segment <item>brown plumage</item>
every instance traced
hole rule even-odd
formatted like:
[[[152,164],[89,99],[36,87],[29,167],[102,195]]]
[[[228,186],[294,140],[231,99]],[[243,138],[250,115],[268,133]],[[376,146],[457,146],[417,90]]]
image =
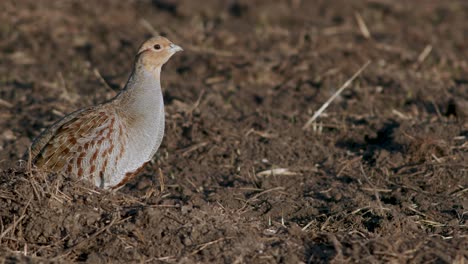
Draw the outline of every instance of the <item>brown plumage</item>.
[[[159,147],[164,133],[164,107],[160,82],[161,67],[166,63],[171,56],[182,49],[163,37],[155,37],[143,43],[137,54],[133,71],[125,87],[116,97],[105,103],[73,112],[60,120],[47,129],[33,142],[30,155],[34,164],[39,168],[46,171],[78,176],[92,181],[96,186],[104,188],[117,188],[129,181],[152,157]]]

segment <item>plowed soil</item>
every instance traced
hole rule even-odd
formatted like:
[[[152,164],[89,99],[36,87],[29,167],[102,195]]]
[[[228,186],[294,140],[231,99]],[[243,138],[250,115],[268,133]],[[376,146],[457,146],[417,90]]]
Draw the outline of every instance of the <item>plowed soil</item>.
[[[0,4],[0,212],[0,262],[15,262],[166,263],[466,263],[468,256],[468,4],[465,0],[439,1],[342,0],[238,1],[88,1],[2,0]],[[163,34],[186,50],[171,59],[163,69],[162,80],[166,105],[166,134],[162,145],[154,159],[135,180],[117,192],[102,191],[78,179],[41,173],[19,161],[35,136],[66,113],[112,98],[125,83],[130,72],[138,45],[153,34]],[[303,129],[305,122],[368,60],[370,64],[309,128]]]

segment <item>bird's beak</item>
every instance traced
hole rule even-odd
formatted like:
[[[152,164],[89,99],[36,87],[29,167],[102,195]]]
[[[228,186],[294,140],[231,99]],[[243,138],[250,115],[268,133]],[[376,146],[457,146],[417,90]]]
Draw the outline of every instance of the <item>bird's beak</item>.
[[[183,49],[179,46],[172,43],[171,43],[169,47],[170,47],[170,51],[175,53],[181,51],[183,51]]]

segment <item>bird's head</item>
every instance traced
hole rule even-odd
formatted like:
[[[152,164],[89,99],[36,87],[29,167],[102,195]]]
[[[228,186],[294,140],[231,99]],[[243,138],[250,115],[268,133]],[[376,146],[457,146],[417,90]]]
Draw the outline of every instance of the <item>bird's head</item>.
[[[139,63],[148,70],[153,70],[159,68],[167,62],[172,55],[178,52],[183,50],[180,46],[176,45],[166,38],[161,36],[157,36],[151,38],[143,43],[140,47],[137,54],[137,63]]]

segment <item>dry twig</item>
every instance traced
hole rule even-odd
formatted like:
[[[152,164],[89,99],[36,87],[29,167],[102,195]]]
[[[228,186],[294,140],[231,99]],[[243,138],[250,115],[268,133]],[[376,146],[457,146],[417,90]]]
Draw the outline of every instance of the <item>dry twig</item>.
[[[367,25],[366,25],[364,20],[360,14],[359,13],[355,13],[355,16],[360,30],[362,35],[367,39],[370,39],[371,37],[370,31],[368,29]]]
[[[301,173],[293,172],[286,168],[278,168],[274,169],[271,169],[263,171],[260,172],[255,175],[259,176],[263,176],[278,175],[292,176],[297,175],[301,175]]]
[[[114,93],[115,93],[115,91],[109,84],[102,76],[100,72],[97,68],[94,68],[93,72],[95,75],[104,86]]]
[[[369,61],[361,67],[357,72],[340,87],[335,94],[334,94],[321,106],[319,110],[315,112],[315,113],[306,123],[303,127],[304,130],[308,129],[311,124],[316,120],[329,105],[341,92],[351,84],[354,79],[356,79],[371,62]]]
[[[0,105],[8,108],[12,108],[13,106],[14,105],[9,102],[5,100],[0,98]]]
[[[164,176],[162,172],[161,168],[158,168],[159,175],[160,187],[160,192],[163,193],[165,189]]]
[[[198,249],[190,253],[190,255],[193,255],[198,253],[207,247],[214,244],[227,240],[234,238],[232,237],[224,237],[226,238],[222,238],[209,242],[205,243],[201,245],[200,245]]]
[[[431,53],[432,49],[432,45],[427,45],[424,49],[419,55],[417,59],[418,63],[421,64],[428,56]]]

